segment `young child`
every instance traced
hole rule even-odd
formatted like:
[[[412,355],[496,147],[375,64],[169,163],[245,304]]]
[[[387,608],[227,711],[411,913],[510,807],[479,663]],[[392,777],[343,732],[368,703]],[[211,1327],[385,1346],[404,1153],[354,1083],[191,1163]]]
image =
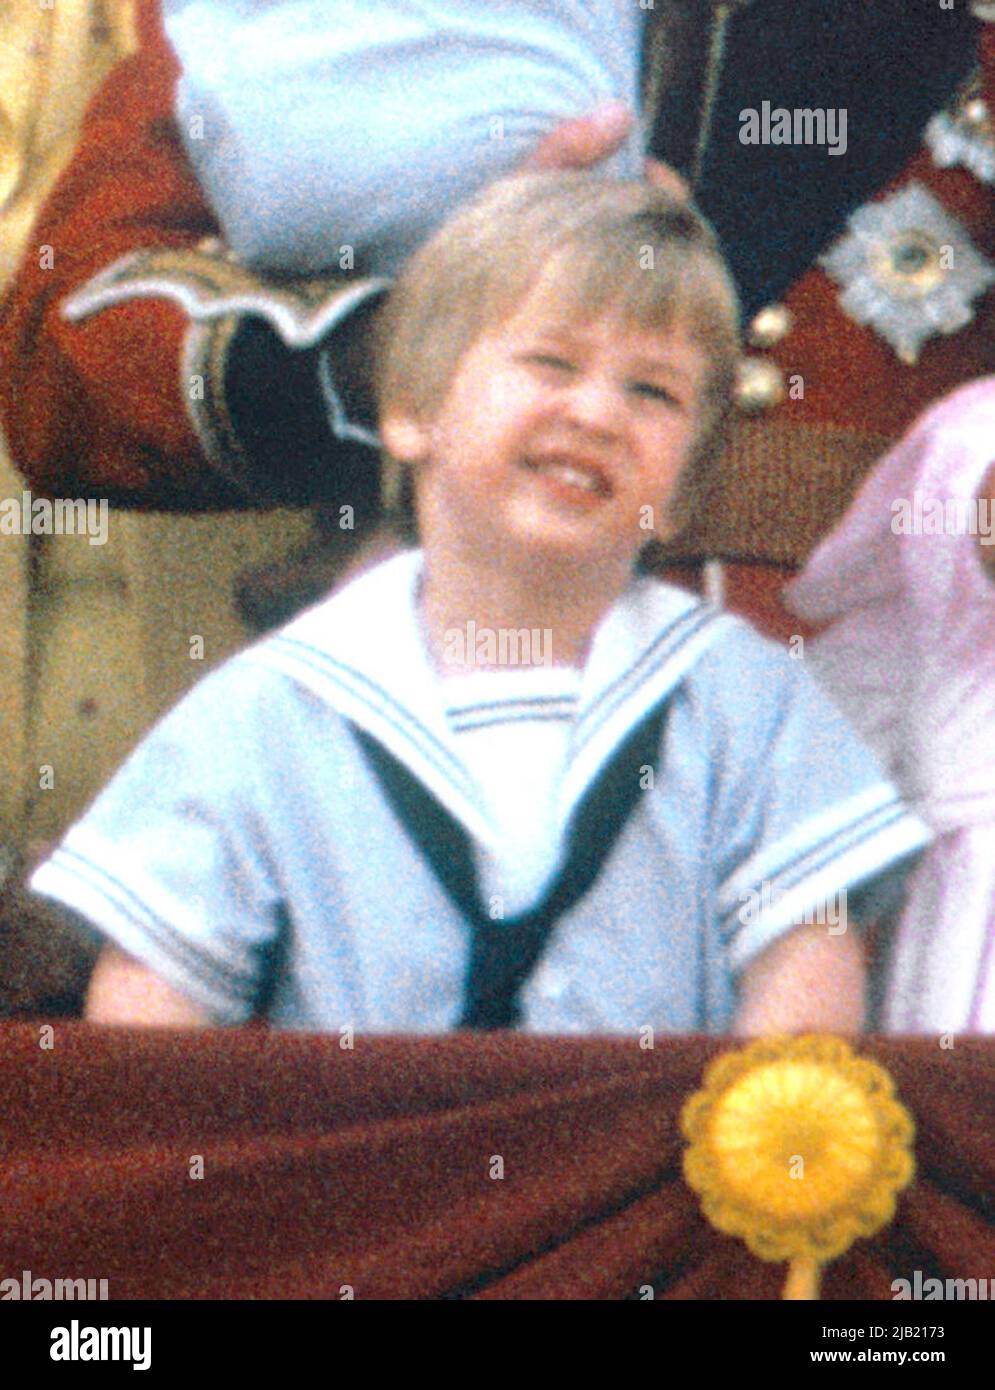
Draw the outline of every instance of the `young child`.
[[[927,411],[868,477],[844,518],[812,555],[804,572],[786,591],[786,600],[798,615],[827,629],[810,647],[812,670],[847,712],[938,837],[916,868],[895,932],[885,985],[884,1022],[892,1032],[995,1032],[995,752],[992,741],[995,690],[995,376],[963,386]]]
[[[693,500],[694,471],[725,415],[738,347],[736,299],[710,233],[692,209],[649,185],[578,175],[532,175],[500,182],[440,230],[409,264],[391,301],[381,356],[382,436],[395,464],[410,471],[423,548],[395,556],[209,676],[155,729],[32,882],[86,917],[111,939],[91,982],[88,1016],[114,1022],[236,1023],[258,1014],[285,1028],[433,1032],[464,1026],[551,1032],[850,1030],[861,1026],[863,981],[858,922],[893,904],[902,866],[929,838],[840,715],[784,652],[707,603],[635,572],[642,544]]]

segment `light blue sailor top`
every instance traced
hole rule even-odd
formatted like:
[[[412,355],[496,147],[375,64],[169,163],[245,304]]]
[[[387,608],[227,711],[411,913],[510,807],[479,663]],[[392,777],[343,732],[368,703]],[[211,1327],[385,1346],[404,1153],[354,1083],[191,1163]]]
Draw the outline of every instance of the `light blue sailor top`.
[[[469,924],[402,824],[355,735],[358,727],[395,757],[464,830],[476,850],[501,855],[500,837],[459,748],[418,618],[420,550],[387,561],[207,676],[148,736],[32,880],[32,888],[62,901],[226,1024],[248,1019],[264,996],[274,1026],[305,1029],[437,1033],[454,1027],[461,1015],[470,941]],[[521,1029],[538,1032],[724,1031],[732,1021],[739,969],[804,915],[849,890],[849,909],[858,922],[895,901],[905,867],[930,838],[851,728],[796,661],[738,619],[676,588],[637,576],[595,633],[581,680],[552,822],[565,844],[573,812],[632,730],[663,705],[658,762],[590,888],[558,919],[538,965],[521,990]],[[529,715],[517,694],[504,711],[495,697],[493,719]]]
[[[177,114],[188,154],[231,247],[247,263],[261,269],[303,272],[341,268],[390,277],[446,216],[496,178],[512,172],[558,123],[616,99],[637,113],[642,28],[647,11],[635,0],[163,0],[166,31],[184,69],[177,91]],[[635,128],[623,150],[602,165],[606,175],[642,177],[643,138]]]

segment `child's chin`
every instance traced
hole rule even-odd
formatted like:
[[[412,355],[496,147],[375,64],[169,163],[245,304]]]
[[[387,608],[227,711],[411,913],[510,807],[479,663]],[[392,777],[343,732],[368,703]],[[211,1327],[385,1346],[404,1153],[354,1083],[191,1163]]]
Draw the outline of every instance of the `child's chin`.
[[[552,504],[544,505],[529,497],[519,505],[510,507],[506,514],[506,522],[509,532],[541,544],[570,546],[580,544],[602,544],[606,534],[603,516],[593,509],[572,509]]]
[[[591,553],[593,537],[590,528],[566,524],[551,524],[546,518],[508,528],[504,533],[508,545],[524,551],[551,557],[559,555],[566,559],[573,555],[587,556]]]
[[[531,559],[538,563],[577,563],[585,566],[602,565],[614,568],[623,553],[630,551],[635,565],[639,547],[630,545],[627,540],[593,527],[566,523],[553,524],[545,519],[508,528],[503,534],[505,546],[509,554],[513,552],[518,565],[527,564]]]

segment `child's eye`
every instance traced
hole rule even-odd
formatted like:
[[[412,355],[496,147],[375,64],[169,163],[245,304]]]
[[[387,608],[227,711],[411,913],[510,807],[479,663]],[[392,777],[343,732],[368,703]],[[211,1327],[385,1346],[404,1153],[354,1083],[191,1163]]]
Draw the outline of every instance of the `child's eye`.
[[[524,360],[534,365],[558,371],[573,371],[573,364],[567,359],[551,353],[531,353],[526,355]]]
[[[631,388],[636,394],[644,398],[660,401],[678,407],[682,404],[680,399],[670,390],[657,384],[646,382],[633,382]]]

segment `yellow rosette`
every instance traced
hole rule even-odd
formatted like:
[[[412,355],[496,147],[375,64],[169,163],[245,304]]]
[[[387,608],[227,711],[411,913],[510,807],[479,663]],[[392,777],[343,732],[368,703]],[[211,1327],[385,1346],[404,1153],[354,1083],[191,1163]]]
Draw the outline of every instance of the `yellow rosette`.
[[[690,1145],[683,1158],[686,1181],[701,1197],[704,1214],[718,1230],[742,1238],[753,1253],[766,1261],[790,1261],[784,1298],[817,1298],[820,1266],[845,1252],[857,1237],[873,1235],[893,1218],[898,1192],[908,1185],[914,1173],[912,1117],[895,1096],[894,1080],[882,1066],[856,1055],[846,1041],[830,1036],[762,1039],[715,1059],[706,1070],[702,1088],[688,1099],[681,1112],[681,1128]]]

